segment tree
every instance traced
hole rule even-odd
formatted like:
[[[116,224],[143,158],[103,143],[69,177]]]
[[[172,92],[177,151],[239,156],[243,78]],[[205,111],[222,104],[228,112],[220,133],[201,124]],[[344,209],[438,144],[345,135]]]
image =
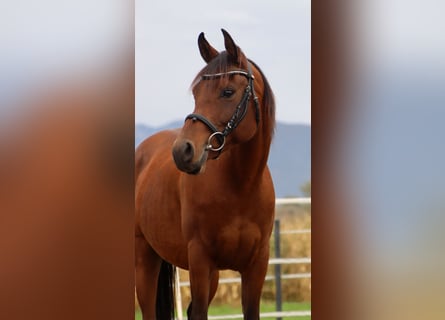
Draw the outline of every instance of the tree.
[[[300,188],[301,191],[305,197],[311,197],[311,180],[309,180],[309,181],[303,184]]]

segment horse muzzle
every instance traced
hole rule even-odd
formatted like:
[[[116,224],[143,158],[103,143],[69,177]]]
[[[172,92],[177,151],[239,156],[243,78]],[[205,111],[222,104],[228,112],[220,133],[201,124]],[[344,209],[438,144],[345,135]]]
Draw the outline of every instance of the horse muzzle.
[[[193,174],[195,175],[204,172],[207,158],[209,152],[204,148],[199,152],[192,141],[185,139],[180,140],[176,140],[173,146],[172,151],[173,158],[176,165],[179,170],[189,174]]]

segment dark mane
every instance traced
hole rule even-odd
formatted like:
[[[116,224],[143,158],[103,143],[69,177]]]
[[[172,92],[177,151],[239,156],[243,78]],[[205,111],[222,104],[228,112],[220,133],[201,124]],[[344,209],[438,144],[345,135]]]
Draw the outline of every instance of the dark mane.
[[[265,107],[266,110],[262,111],[264,116],[269,118],[269,123],[271,136],[273,136],[275,128],[276,123],[275,118],[275,98],[274,94],[266,77],[261,69],[256,63],[249,59],[248,60],[260,73],[263,80],[264,86],[263,103]]]
[[[275,100],[273,92],[268,81],[263,72],[260,68],[256,63],[249,59],[248,60],[260,73],[263,80],[264,86],[263,103],[266,109],[262,111],[262,116],[264,119],[268,119],[268,124],[264,123],[269,127],[271,136],[273,136],[275,127]],[[225,50],[217,56],[208,63],[196,76],[192,82],[190,89],[192,90],[197,83],[200,82],[201,78],[204,74],[224,73],[230,70],[228,69],[233,66],[233,62],[229,60],[228,54]],[[205,85],[219,86],[227,80],[229,76],[224,76],[219,78],[219,81],[207,81]]]

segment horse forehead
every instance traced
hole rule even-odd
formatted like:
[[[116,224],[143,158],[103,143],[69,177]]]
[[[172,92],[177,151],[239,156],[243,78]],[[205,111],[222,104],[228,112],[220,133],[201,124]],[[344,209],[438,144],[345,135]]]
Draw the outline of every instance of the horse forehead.
[[[192,92],[195,97],[199,95],[203,95],[211,93],[220,89],[227,86],[237,86],[241,87],[248,84],[248,80],[243,75],[237,74],[232,75],[223,76],[212,79],[204,79],[200,78],[192,87]]]

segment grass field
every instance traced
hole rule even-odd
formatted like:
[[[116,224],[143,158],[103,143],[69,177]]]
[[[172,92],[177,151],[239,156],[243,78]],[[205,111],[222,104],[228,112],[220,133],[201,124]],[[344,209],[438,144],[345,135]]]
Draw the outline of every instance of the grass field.
[[[209,309],[209,316],[237,314],[241,314],[241,307],[234,307],[227,305],[220,305],[218,306],[211,306]],[[311,310],[311,304],[302,302],[303,303],[285,302],[283,305],[283,311],[296,311]],[[275,311],[275,304],[270,302],[263,302],[261,305],[261,312],[271,312]],[[282,319],[289,320],[309,320],[311,319],[310,315],[305,317],[287,317]],[[142,320],[141,312],[137,309],[135,317],[135,320]],[[183,318],[186,319],[186,316]]]

